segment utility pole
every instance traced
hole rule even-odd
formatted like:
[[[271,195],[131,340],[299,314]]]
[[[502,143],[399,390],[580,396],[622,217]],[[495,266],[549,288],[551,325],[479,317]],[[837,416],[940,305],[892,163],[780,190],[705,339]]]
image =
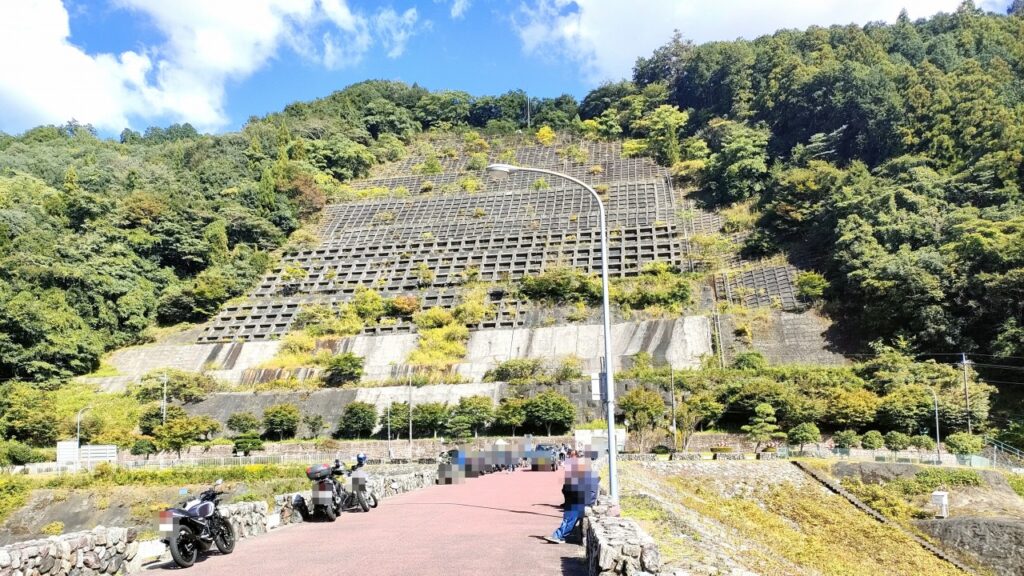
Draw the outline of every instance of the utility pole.
[[[670,373],[670,385],[671,399],[672,421],[673,445],[673,451],[675,451],[677,444],[678,433],[676,411],[676,393],[674,385],[674,369],[669,363]]]
[[[968,361],[966,353],[962,353],[963,384],[964,388],[965,412],[967,421],[968,433],[973,434],[972,428],[968,387]]]
[[[391,435],[391,431],[390,412],[391,404],[389,403],[387,407],[387,426],[388,448],[388,459],[390,460],[392,456],[392,449],[391,442],[392,438]]]
[[[163,390],[162,397],[162,423],[166,424],[167,395],[167,374],[165,369],[162,375],[162,386]]]

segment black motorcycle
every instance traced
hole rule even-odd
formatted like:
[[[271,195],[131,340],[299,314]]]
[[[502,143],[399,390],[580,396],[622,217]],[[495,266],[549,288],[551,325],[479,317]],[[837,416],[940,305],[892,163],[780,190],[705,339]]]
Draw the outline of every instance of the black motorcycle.
[[[366,497],[367,491],[365,473],[357,474],[353,479],[351,471],[347,471],[337,459],[333,467],[325,464],[310,466],[306,471],[307,478],[313,481],[312,490],[312,509],[301,496],[296,496],[293,507],[297,508],[305,521],[315,517],[321,517],[332,523],[342,511],[358,508],[367,512],[371,506]],[[345,486],[334,477],[345,476]]]
[[[219,488],[222,484],[222,480],[217,480],[213,487],[204,491],[196,498],[184,501],[178,508],[171,508],[161,513],[160,529],[167,535],[161,541],[167,545],[176,564],[183,568],[191,567],[197,559],[200,552],[206,553],[213,544],[221,554],[230,554],[234,549],[236,540],[234,530],[230,522],[219,513],[220,498]]]

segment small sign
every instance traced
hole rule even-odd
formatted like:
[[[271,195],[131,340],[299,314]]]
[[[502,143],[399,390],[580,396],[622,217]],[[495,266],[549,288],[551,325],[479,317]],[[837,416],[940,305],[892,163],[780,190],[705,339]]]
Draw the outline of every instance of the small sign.
[[[934,491],[931,495],[931,503],[937,507],[939,511],[937,516],[941,518],[948,518],[948,492],[942,491]]]
[[[603,399],[604,393],[602,382],[601,374],[594,373],[596,374],[591,374],[591,401],[599,401]]]

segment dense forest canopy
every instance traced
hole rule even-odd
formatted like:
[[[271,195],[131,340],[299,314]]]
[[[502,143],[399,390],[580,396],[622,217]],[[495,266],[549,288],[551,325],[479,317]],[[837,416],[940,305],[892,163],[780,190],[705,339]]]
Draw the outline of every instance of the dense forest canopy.
[[[635,65],[633,79],[599,86],[578,103],[570,96],[530,100],[531,124],[594,139],[625,138],[624,152],[655,157],[711,206],[748,205],[760,219],[744,250],[753,256],[788,253],[827,277],[827,311],[861,342],[898,342],[916,352],[964,351],[1010,357],[1024,354],[1024,16],[985,14],[966,1],[956,12],[911,22],[904,13],[895,23],[786,30],[754,40],[694,45],[677,36]],[[147,339],[153,326],[205,320],[225,301],[243,294],[272,263],[276,251],[327,202],[346,198],[345,180],[365,176],[375,164],[403,157],[418,133],[474,130],[495,136],[527,128],[527,96],[521,91],[478,97],[459,91],[433,91],[396,82],[371,81],[249,121],[239,133],[200,135],[188,124],[121,133],[119,141],[100,139],[88,125],[41,126],[18,136],[0,135],[0,381],[19,380],[46,387],[97,368],[103,351]]]

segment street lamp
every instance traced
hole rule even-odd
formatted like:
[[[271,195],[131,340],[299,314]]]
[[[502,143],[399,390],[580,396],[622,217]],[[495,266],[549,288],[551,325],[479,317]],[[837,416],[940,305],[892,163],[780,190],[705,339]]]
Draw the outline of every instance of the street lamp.
[[[79,410],[76,415],[76,471],[80,469],[80,455],[81,445],[80,441],[81,419],[84,412],[88,410],[91,406],[86,406]]]
[[[608,431],[609,477],[610,497],[613,503],[618,503],[617,453],[614,414],[614,381],[612,357],[608,276],[608,252],[607,229],[604,205],[596,191],[590,186],[580,180],[565,174],[545,169],[515,166],[507,164],[492,164],[487,167],[488,172],[510,174],[521,172],[545,174],[565,179],[586,189],[592,196],[598,207],[601,243],[602,297],[604,341],[605,394],[607,427]]]
[[[926,387],[933,397],[935,417],[935,433],[936,447],[937,465],[941,465],[941,456],[940,449],[941,445],[940,441],[939,422],[939,409],[937,396],[934,390],[930,387]]]

